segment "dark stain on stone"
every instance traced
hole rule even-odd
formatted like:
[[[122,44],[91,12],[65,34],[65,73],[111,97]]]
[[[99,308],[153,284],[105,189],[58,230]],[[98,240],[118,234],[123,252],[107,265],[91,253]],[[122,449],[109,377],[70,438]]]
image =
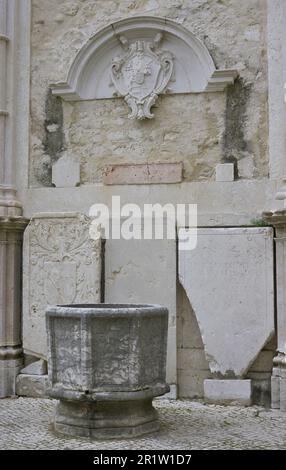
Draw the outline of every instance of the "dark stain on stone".
[[[60,158],[61,154],[65,149],[65,141],[63,129],[63,110],[61,98],[53,95],[51,90],[49,89],[46,99],[45,106],[45,115],[44,128],[45,134],[42,142],[44,151],[44,155],[41,162],[39,162],[37,174],[37,178],[42,185],[46,186],[53,186],[52,181],[52,165]]]
[[[234,163],[234,171],[235,179],[239,178],[237,165],[237,161],[248,155],[251,150],[251,143],[245,139],[245,130],[247,106],[251,90],[251,84],[245,84],[242,78],[237,78],[233,84],[227,88],[226,108],[225,117],[225,129],[223,137],[223,154],[222,163]]]
[[[237,162],[237,158],[232,155],[233,154],[228,154],[226,158],[225,156],[222,160],[223,163],[233,163],[234,167],[234,178],[235,180],[239,178],[239,175]]]
[[[62,102],[61,98],[57,97],[52,94],[51,90],[49,90],[46,100],[45,106],[45,110],[46,118],[44,123],[45,131],[45,137],[43,142],[45,153],[49,154],[55,161],[59,158],[59,153],[63,151],[65,146],[64,144],[63,123],[63,113]],[[55,130],[51,131],[52,125]]]
[[[271,406],[271,385],[270,378],[268,379],[260,380],[256,380],[252,379],[251,385],[252,393],[251,391],[252,399],[252,404],[265,407],[266,408],[270,408]]]
[[[218,371],[213,373],[212,376],[215,379],[225,380],[228,379],[235,379],[239,378],[232,370],[228,370],[223,374]]]

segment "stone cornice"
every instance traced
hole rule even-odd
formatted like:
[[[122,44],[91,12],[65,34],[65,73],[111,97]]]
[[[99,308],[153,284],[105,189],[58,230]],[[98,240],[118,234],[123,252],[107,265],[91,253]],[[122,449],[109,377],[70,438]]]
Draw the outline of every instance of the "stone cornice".
[[[283,210],[270,211],[266,211],[262,213],[262,218],[269,224],[275,227],[277,226],[281,226],[285,225],[286,227],[286,209],[281,209]]]

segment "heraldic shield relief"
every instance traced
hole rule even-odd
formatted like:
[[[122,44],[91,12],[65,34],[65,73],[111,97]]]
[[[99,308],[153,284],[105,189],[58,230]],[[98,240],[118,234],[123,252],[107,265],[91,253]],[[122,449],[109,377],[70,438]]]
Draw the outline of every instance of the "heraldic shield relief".
[[[150,119],[155,116],[151,112],[151,108],[155,103],[160,93],[166,92],[169,83],[172,77],[173,71],[173,55],[168,51],[164,51],[158,48],[163,36],[160,32],[152,42],[138,40],[130,44],[127,39],[123,36],[119,38],[123,48],[126,50],[125,54],[119,57],[115,57],[112,62],[111,74],[112,78],[112,82],[117,91],[117,95],[124,97],[131,110],[130,118],[142,120],[146,118]]]

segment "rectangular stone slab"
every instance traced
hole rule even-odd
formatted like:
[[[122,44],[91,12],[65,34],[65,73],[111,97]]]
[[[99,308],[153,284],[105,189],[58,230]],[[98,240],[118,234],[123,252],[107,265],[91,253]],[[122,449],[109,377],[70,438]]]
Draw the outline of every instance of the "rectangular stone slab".
[[[112,303],[151,303],[160,304],[168,308],[169,312],[168,344],[167,361],[167,382],[171,385],[172,397],[175,397],[175,388],[177,372],[176,369],[176,240],[168,240],[107,240],[105,248],[105,302]]]
[[[212,373],[218,373],[228,378],[243,377],[261,350],[273,333],[274,329],[273,244],[273,231],[271,227],[251,228],[218,228],[198,229],[198,238],[197,247],[191,251],[179,251],[179,277],[194,311],[199,325],[209,366]]]
[[[45,312],[47,305],[77,303],[100,303],[101,291],[101,240],[92,240],[89,235],[90,219],[81,213],[41,213],[34,215],[24,235],[23,298],[23,346],[26,353],[46,358],[47,340],[45,321]]]
[[[103,177],[103,183],[107,185],[141,184],[177,183],[182,182],[182,162],[178,163],[170,163],[148,164],[137,164],[133,165],[127,164],[115,165],[111,165],[106,168]]]
[[[204,381],[204,397],[206,401],[219,404],[238,404],[242,405],[247,406],[251,405],[251,380],[222,380],[208,379]]]

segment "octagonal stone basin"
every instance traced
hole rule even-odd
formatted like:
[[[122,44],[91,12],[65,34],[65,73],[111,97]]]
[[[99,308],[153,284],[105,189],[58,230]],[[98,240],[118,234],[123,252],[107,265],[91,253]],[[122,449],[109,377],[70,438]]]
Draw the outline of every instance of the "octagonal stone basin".
[[[169,387],[166,383],[166,364],[168,317],[168,310],[160,305],[111,304],[50,305],[46,311],[46,316],[48,339],[49,395],[60,400],[55,416],[54,425],[56,431],[69,435],[96,438],[123,438],[140,436],[160,429],[157,413],[152,404],[153,398],[169,391]]]

